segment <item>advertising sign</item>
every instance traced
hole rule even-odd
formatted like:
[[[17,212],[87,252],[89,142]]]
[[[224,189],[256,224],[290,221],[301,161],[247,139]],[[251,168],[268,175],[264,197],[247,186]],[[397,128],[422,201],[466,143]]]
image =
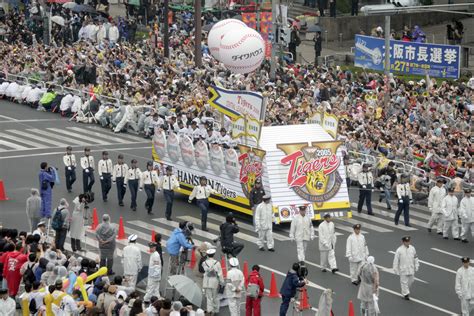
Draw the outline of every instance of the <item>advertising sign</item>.
[[[249,118],[246,121],[244,117],[241,117],[237,119],[232,123],[232,130],[231,137],[235,139],[236,138],[238,138],[242,136],[249,136],[254,138],[257,140],[259,139],[261,126],[262,125],[259,121],[255,119]]]
[[[260,93],[244,91],[234,91],[215,86],[208,87],[212,95],[208,102],[212,106],[222,113],[234,120],[244,115],[247,115],[252,118],[258,120],[263,120],[265,114],[263,110],[263,97]]]
[[[323,124],[323,120],[324,114],[325,113],[317,111],[319,112],[314,113],[313,116],[308,119],[307,123],[310,124],[318,124],[322,126]]]
[[[257,178],[262,178],[263,174],[263,163],[265,155],[265,151],[243,145],[239,145],[239,149],[240,155],[238,159],[240,164],[240,172],[239,179],[244,193],[247,198],[249,198],[249,194]]]
[[[338,123],[338,119],[336,115],[332,114],[325,113],[324,116],[322,125],[325,131],[331,135],[335,140],[337,136]]]
[[[423,76],[427,74],[433,77],[458,79],[460,74],[460,46],[453,45],[430,44],[390,40],[390,70],[406,74],[421,75]],[[355,55],[354,64],[359,67],[382,71],[384,70],[384,39],[367,36],[355,35]]]

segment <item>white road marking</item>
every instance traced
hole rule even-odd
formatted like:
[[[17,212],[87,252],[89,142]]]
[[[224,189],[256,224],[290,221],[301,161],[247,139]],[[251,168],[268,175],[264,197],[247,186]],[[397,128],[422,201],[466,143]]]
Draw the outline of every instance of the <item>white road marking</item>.
[[[66,135],[74,138],[70,140],[72,141],[75,139],[79,139],[84,140],[88,142],[95,143],[103,145],[106,144],[110,144],[110,142],[103,141],[99,139],[76,133],[64,129],[54,128],[47,128],[47,129],[59,134],[60,135]]]
[[[360,222],[359,220],[355,219],[351,218],[353,219],[342,219],[340,220],[348,222],[354,225],[355,224],[361,224],[362,228],[366,228],[369,229],[382,233],[393,232],[393,230],[387,229],[383,227],[365,222]],[[353,229],[351,228],[352,231],[351,232],[352,234]]]
[[[237,238],[256,244],[258,239],[256,237],[252,236],[240,232],[234,235]],[[190,216],[181,216],[177,218],[179,218],[194,223],[192,224],[200,225],[200,219],[195,218]],[[207,225],[208,228],[216,231],[220,231],[219,225],[214,224],[208,222]]]
[[[24,150],[29,149],[29,148],[18,144],[3,140],[0,140],[0,145],[1,145],[12,148],[18,150]]]
[[[195,235],[212,240],[214,240],[218,238],[220,236],[207,232],[200,230],[202,229],[194,228],[193,232],[193,236]],[[156,218],[152,221],[158,222],[167,226],[174,227],[172,228],[177,228],[179,225],[179,223],[171,220],[172,221],[169,221],[164,218],[160,218],[156,219]]]
[[[456,271],[450,269],[425,261],[419,259],[419,262],[432,267],[445,271],[451,273],[456,274]],[[389,251],[389,253],[394,254],[396,253],[393,251]]]
[[[437,248],[431,248],[431,250],[448,255],[459,259],[463,257],[465,257],[457,254],[451,253],[447,251]],[[471,258],[470,263],[474,263],[474,260],[472,259]]]
[[[93,135],[100,138],[114,141],[120,143],[130,143],[132,142],[128,140],[123,138],[116,137],[111,134],[108,132],[103,132],[101,133],[92,131],[89,129],[85,130],[79,127],[69,127],[66,129],[72,130],[90,135]],[[146,139],[142,139],[140,140],[144,143],[151,143],[151,141]],[[133,141],[134,144],[137,141]]]
[[[4,138],[8,139],[25,144],[26,144],[35,148],[47,148],[47,146],[42,145],[38,143],[34,142],[30,140],[24,139],[17,136],[15,136],[3,133],[0,133],[0,138]]]
[[[133,142],[149,142],[150,140],[132,135],[128,133],[116,133],[116,135],[120,135],[120,138],[128,139]],[[89,131],[90,130],[94,130],[103,131],[104,129],[104,128],[96,126],[89,126],[91,125],[85,127],[85,129]]]
[[[405,225],[399,225],[395,226],[394,222],[383,219],[379,217],[374,216],[362,213],[358,213],[356,210],[352,212],[353,217],[361,218],[375,222],[402,230],[407,231],[412,231],[417,230],[416,228],[404,226]],[[357,203],[351,203],[352,207],[357,207]],[[388,216],[384,214],[383,214],[381,215]],[[394,217],[393,215],[392,218]]]
[[[55,121],[65,121],[61,119],[29,119],[23,120],[13,119],[15,120],[7,121],[0,121],[0,123],[19,123],[34,122],[38,122]]]
[[[29,157],[46,156],[51,156],[59,154],[64,154],[64,151],[60,151],[56,152],[38,153],[33,154],[29,153],[30,154],[17,155],[0,157],[0,160],[9,159],[13,159]],[[108,149],[109,152],[114,152],[125,151],[141,149],[149,149],[150,147],[151,146],[146,146],[144,147],[128,147],[120,148]],[[127,154],[127,155],[147,160],[148,158],[135,155],[131,155]],[[64,148],[68,145],[64,145],[56,147],[47,147],[50,148]],[[75,150],[77,151],[73,151],[73,153],[82,153],[85,151],[81,150]],[[95,149],[97,150],[92,150],[92,152],[99,152],[100,150]],[[96,145],[91,145],[88,147],[92,147]],[[111,144],[114,145],[118,145],[116,144]]]
[[[412,297],[411,295],[410,297],[410,301],[415,302],[428,307],[439,311],[449,315],[457,315],[457,314],[448,310],[444,309],[440,307],[420,300]],[[383,291],[394,295],[400,297],[404,297],[399,293],[384,287],[379,286],[379,289]],[[351,278],[350,276],[339,271],[335,273],[350,280]],[[306,264],[311,265],[317,267],[321,269],[322,267],[319,265],[315,263],[307,261],[305,261]]]
[[[7,120],[14,121],[19,121],[17,119],[10,117],[2,115],[0,115],[0,118],[9,119]]]
[[[272,234],[274,239],[280,241],[288,241],[291,239],[287,236],[286,236],[273,232]],[[225,217],[217,214],[211,213],[209,213],[207,217],[216,220],[220,222],[224,222],[225,221]],[[238,224],[239,228],[242,228],[249,231],[254,232],[255,230],[254,226],[249,224],[239,222]]]
[[[420,212],[412,210],[414,209],[414,205],[410,205],[410,210],[409,212],[411,217],[412,215],[414,216],[422,219],[429,220],[431,216],[425,213]],[[371,203],[379,208],[376,208],[382,211],[388,212],[388,210],[380,209],[382,207],[386,207],[386,204],[381,203],[377,202],[373,202]],[[392,210],[395,211],[395,210],[396,209]]]
[[[125,233],[128,235],[132,234],[136,234],[139,238],[146,240],[150,242],[151,240],[151,230],[155,230],[155,233],[159,233],[166,236],[171,236],[172,232],[173,231],[139,220],[133,220],[131,221],[127,221],[127,223],[140,227],[144,228],[150,231],[150,234],[146,234],[144,233],[131,228],[129,226],[125,226]],[[204,242],[201,241],[193,238],[194,243],[198,246]],[[165,245],[165,241],[161,244]]]
[[[51,140],[35,134],[26,132],[27,131],[11,130],[7,130],[8,133],[11,133],[26,137],[30,139],[33,139],[40,142],[53,145],[60,147],[64,147],[68,146],[68,144]],[[29,154],[25,156],[31,156],[31,154]]]
[[[75,144],[73,145],[81,145],[85,146],[89,145],[89,143],[73,139],[64,136],[58,135],[54,133],[43,130],[37,129],[28,129],[26,130],[43,136],[47,136],[49,138],[57,139],[62,141],[66,141],[69,145]]]
[[[382,271],[393,275],[397,275],[392,268],[385,267],[378,265],[375,266],[377,267]],[[414,279],[422,283],[429,284],[428,282],[421,279],[415,277]]]

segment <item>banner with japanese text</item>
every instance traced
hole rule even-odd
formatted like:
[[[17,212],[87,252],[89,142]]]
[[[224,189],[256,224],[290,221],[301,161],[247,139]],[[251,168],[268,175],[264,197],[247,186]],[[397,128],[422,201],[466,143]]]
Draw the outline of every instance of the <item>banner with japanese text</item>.
[[[272,12],[259,12],[259,19],[260,25],[258,30],[265,42],[265,54],[266,58],[271,58],[271,54],[272,46],[269,36],[272,32]],[[257,14],[254,12],[243,12],[242,15],[242,21],[249,27],[257,30]]]
[[[390,40],[390,70],[396,72],[406,74],[419,75],[423,76],[427,74],[433,77],[458,79],[460,74],[460,68],[461,58],[460,46],[409,42]],[[384,60],[385,56],[384,49],[385,44],[384,39],[367,36],[355,35],[355,46],[354,65],[358,67],[382,71],[384,70]]]

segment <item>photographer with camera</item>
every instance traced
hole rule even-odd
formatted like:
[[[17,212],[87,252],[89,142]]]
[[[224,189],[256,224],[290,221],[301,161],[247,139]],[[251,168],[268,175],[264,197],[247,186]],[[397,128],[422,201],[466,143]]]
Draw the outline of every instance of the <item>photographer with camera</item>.
[[[220,228],[221,238],[221,244],[223,253],[236,257],[243,250],[244,246],[243,244],[234,242],[234,234],[237,234],[239,232],[239,228],[234,217],[232,213],[229,213],[226,218],[226,223],[221,224]]]
[[[184,232],[188,223],[188,222],[184,221],[180,223],[178,228],[175,228],[171,235],[166,244],[167,251],[170,257],[169,275],[173,275],[177,274],[178,270],[180,250],[181,246],[185,249],[191,249],[195,246],[189,242]]]
[[[287,313],[291,299],[295,297],[297,289],[305,286],[309,282],[305,279],[308,273],[307,267],[302,264],[298,263],[294,263],[292,267],[287,274],[287,275],[280,290],[280,293],[282,297],[282,302],[280,308],[280,316],[285,316]]]
[[[88,194],[81,194],[73,200],[74,208],[72,213],[70,229],[71,245],[73,252],[82,251],[81,244],[81,238],[83,238],[85,233],[84,228],[85,224],[89,217],[88,213],[90,198]]]

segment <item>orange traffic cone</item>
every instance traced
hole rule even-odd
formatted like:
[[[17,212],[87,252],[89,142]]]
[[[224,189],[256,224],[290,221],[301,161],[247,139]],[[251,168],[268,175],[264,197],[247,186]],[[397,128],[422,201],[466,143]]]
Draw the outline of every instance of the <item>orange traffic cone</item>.
[[[190,264],[189,262],[189,267],[190,269],[194,269],[194,268],[196,264],[196,255],[195,253],[196,251],[194,247],[192,250]]]
[[[353,303],[351,299],[349,302],[349,309],[348,316],[355,316],[355,313]]]
[[[9,199],[6,194],[4,186],[4,184],[3,180],[0,180],[0,201],[2,201],[9,200]]]
[[[126,235],[125,234],[123,220],[122,216],[120,216],[119,225],[119,227],[117,239],[121,240],[126,239]]]
[[[248,285],[249,280],[248,263],[247,261],[244,261],[243,269],[244,281],[245,287],[249,286]]]
[[[221,266],[223,274],[223,277],[226,278],[227,278],[227,271],[225,258],[224,255],[221,259]]]
[[[309,304],[308,300],[307,291],[305,287],[304,286],[301,290],[301,296],[300,300],[299,309],[300,311],[310,309],[311,307]]]
[[[95,207],[93,210],[92,222],[91,226],[91,230],[95,231],[97,227],[99,224],[98,216],[97,211],[97,210]]]
[[[277,286],[275,275],[274,271],[273,273],[272,271],[271,277],[270,290],[270,294],[269,292],[268,297],[273,298],[277,298],[281,297],[278,291]]]
[[[156,234],[153,228],[151,231],[151,242],[156,242],[155,234]]]

